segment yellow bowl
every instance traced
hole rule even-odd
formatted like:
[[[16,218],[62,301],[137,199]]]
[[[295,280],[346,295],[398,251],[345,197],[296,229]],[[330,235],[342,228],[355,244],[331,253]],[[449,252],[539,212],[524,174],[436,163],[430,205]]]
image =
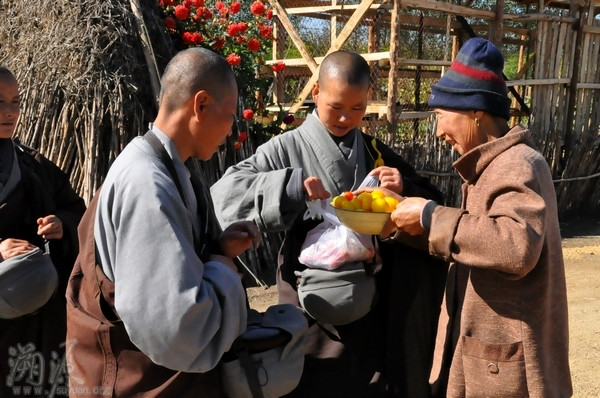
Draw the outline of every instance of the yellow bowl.
[[[363,234],[379,235],[389,218],[391,213],[387,212],[375,212],[351,210],[339,208],[329,205],[334,208],[334,209],[337,216],[342,223],[349,228],[358,233]]]

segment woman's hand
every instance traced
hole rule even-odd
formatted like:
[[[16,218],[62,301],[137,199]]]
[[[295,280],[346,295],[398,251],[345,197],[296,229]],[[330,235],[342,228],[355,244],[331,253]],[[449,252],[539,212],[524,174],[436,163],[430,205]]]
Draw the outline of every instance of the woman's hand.
[[[403,182],[402,177],[398,169],[385,166],[381,166],[374,169],[368,174],[375,177],[379,179],[381,188],[386,188],[398,194],[401,194],[403,190]]]
[[[425,231],[421,224],[421,215],[423,208],[427,202],[427,199],[416,197],[407,197],[399,203],[391,214],[390,219],[382,231],[381,236],[385,238],[395,229],[405,232],[413,236],[420,235]]]
[[[45,239],[61,239],[63,236],[63,227],[62,222],[57,216],[53,215],[49,215],[42,218],[37,218],[38,229],[37,234],[42,236]]]
[[[0,262],[16,256],[27,253],[35,249],[36,246],[25,240],[9,238],[0,241]]]
[[[251,247],[256,248],[259,246],[262,241],[262,236],[257,226],[253,222],[247,221],[239,221],[241,222],[236,222],[227,227],[221,234],[219,238],[219,242],[221,250],[224,256],[231,258],[235,258]]]

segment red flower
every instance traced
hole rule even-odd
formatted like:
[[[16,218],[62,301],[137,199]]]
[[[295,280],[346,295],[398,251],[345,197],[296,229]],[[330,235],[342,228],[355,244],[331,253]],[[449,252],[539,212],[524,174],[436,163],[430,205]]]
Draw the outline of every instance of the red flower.
[[[193,35],[191,32],[187,32],[187,31],[182,34],[182,39],[185,45],[190,45],[194,43]]]
[[[238,150],[242,148],[240,147],[242,146],[240,142],[238,141],[237,140],[234,144],[234,149]]]
[[[261,15],[263,14],[265,10],[265,6],[263,2],[259,0],[256,0],[250,7],[251,13],[255,15]]]
[[[191,9],[192,4],[192,0],[184,0],[183,3],[184,6],[189,9],[190,7]]]
[[[219,14],[225,17],[228,15],[229,11],[228,7],[224,6],[219,9]]]
[[[174,13],[176,18],[180,20],[184,20],[188,18],[189,14],[189,9],[183,5],[179,5],[175,7]]]
[[[246,132],[240,132],[238,136],[238,142],[243,143],[247,139],[248,135]]]
[[[215,6],[216,9],[220,11],[222,8],[226,7],[225,3],[221,1],[217,1],[214,6]]]
[[[272,70],[275,72],[281,72],[285,67],[286,66],[284,62],[282,61],[280,61],[272,65]]]
[[[255,38],[253,38],[249,40],[247,45],[250,50],[254,52],[258,51],[260,48],[260,42]]]
[[[175,19],[169,16],[164,19],[164,24],[166,28],[170,30],[174,30],[176,27],[176,23]]]
[[[233,23],[228,26],[227,25],[226,31],[227,35],[231,37],[233,37],[240,33],[240,29],[238,24]]]
[[[272,26],[268,25],[263,25],[259,27],[259,29],[261,37],[266,38],[270,38],[272,35],[272,30],[273,30]]]
[[[192,35],[192,40],[194,44],[200,44],[202,41],[203,43],[203,36],[201,33],[195,32]]]
[[[245,33],[247,30],[248,29],[248,25],[244,22],[240,22],[237,24],[239,29],[241,33]]]
[[[242,44],[246,42],[247,41],[247,37],[245,36],[240,36],[238,37],[237,37],[236,41],[238,44]]]
[[[231,65],[233,66],[237,66],[241,64],[241,57],[233,52],[226,57],[226,61]]]
[[[175,2],[174,0],[160,0],[159,6],[164,7],[173,6]]]
[[[196,12],[196,15],[206,20],[211,19],[213,15],[211,11],[208,8],[204,7],[200,7],[202,8],[198,8]]]
[[[204,7],[205,3],[205,1],[203,0],[190,0],[191,4],[195,6],[197,8]]]
[[[253,110],[249,109],[245,109],[243,112],[243,118],[248,121],[253,119],[254,118],[254,114]]]
[[[230,10],[231,14],[235,15],[236,14],[241,10],[241,3],[238,1],[234,1],[230,6]]]
[[[272,20],[273,16],[273,10],[269,9],[266,13],[265,17],[266,17],[267,20]]]
[[[215,50],[219,50],[223,48],[225,44],[225,39],[222,37],[218,37],[218,36],[214,38],[214,42],[213,47]]]

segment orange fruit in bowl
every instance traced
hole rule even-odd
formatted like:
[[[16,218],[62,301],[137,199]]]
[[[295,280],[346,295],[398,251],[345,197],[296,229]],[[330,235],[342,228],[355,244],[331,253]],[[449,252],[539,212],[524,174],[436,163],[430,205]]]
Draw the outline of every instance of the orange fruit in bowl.
[[[345,200],[342,203],[342,204],[341,208],[349,210],[355,210],[355,206],[354,205],[351,201]]]
[[[341,208],[342,206],[342,204],[345,199],[344,197],[340,196],[335,196],[331,202],[331,205],[334,207]]]
[[[389,212],[389,205],[385,199],[383,198],[374,198],[371,204],[371,208],[373,212]]]
[[[384,199],[388,204],[390,208],[389,212],[390,211],[396,210],[395,209],[399,202],[398,201],[398,200],[392,197],[385,197]]]
[[[382,199],[386,197],[385,193],[379,190],[375,190],[371,192],[371,195],[373,199]]]
[[[372,211],[372,202],[373,200],[371,196],[370,195],[368,196],[363,198],[362,203],[362,209],[365,211]]]

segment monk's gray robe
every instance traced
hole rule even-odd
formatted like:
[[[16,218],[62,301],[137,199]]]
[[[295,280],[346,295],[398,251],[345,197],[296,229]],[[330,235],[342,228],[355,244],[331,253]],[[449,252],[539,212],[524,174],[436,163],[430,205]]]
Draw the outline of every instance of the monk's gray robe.
[[[289,396],[338,396],[349,397],[382,396],[388,394],[383,390],[392,390],[394,396],[424,396],[428,394],[428,378],[436,323],[446,270],[435,273],[435,282],[428,279],[428,270],[422,266],[430,260],[429,256],[397,243],[378,242],[384,263],[382,270],[375,275],[379,297],[370,313],[352,324],[341,326],[315,324],[311,326],[305,367],[300,386]],[[372,138],[356,128],[347,134],[355,134],[352,149],[347,158],[315,115],[309,115],[299,128],[274,137],[257,149],[254,155],[229,168],[221,179],[211,187],[216,214],[223,227],[241,219],[254,221],[265,232],[285,232],[285,238],[281,252],[283,260],[278,264],[277,281],[280,301],[299,305],[294,271],[306,268],[297,259],[307,232],[319,222],[304,219],[306,195],[303,186],[303,180],[310,176],[318,176],[332,196],[357,188],[372,168],[377,155],[372,146]],[[413,168],[383,143],[377,140],[377,149],[382,153],[386,165],[400,169],[404,187],[402,194],[408,196],[421,196],[441,200],[439,193],[425,178],[418,176]],[[408,322],[417,325],[408,330]]]

